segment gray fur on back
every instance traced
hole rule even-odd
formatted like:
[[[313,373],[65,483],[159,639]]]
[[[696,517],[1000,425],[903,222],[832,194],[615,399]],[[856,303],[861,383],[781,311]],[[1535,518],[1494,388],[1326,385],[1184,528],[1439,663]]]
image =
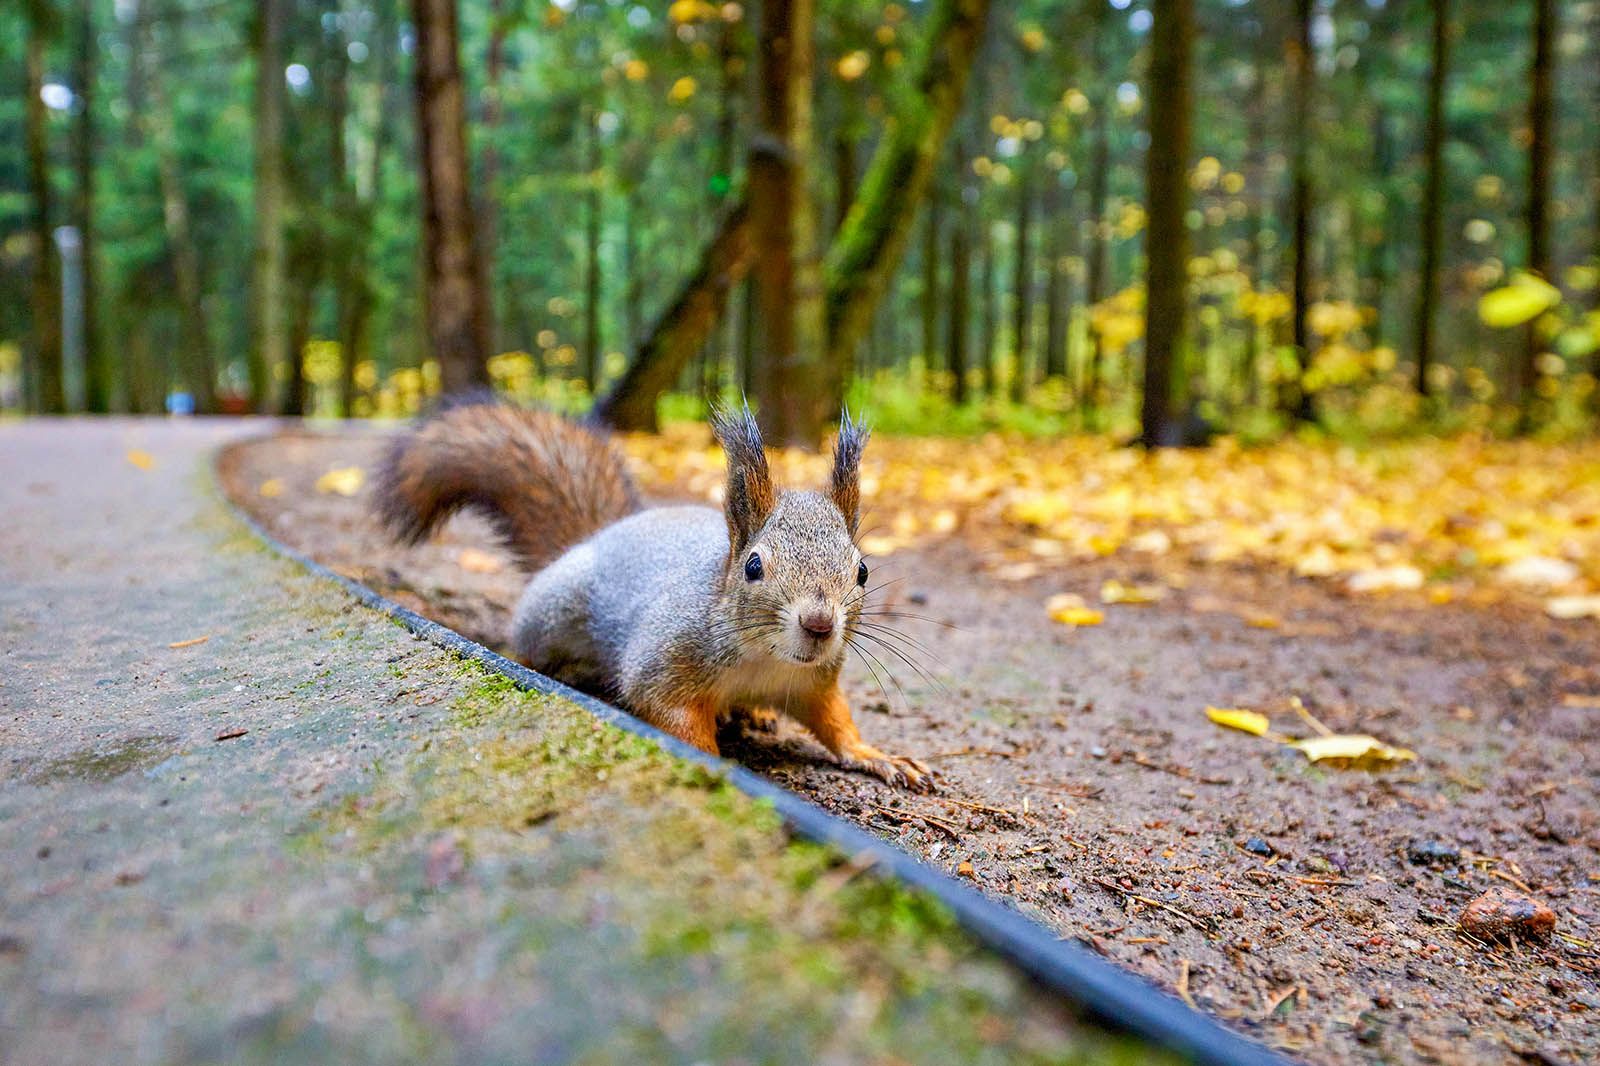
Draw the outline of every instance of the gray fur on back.
[[[515,655],[535,668],[581,687],[624,695],[650,682],[649,674],[669,665],[658,661],[662,648],[703,648],[707,645],[708,609],[722,576],[730,547],[723,513],[701,505],[652,508],[612,524],[572,548],[534,576],[520,598],[512,621],[511,642]]]

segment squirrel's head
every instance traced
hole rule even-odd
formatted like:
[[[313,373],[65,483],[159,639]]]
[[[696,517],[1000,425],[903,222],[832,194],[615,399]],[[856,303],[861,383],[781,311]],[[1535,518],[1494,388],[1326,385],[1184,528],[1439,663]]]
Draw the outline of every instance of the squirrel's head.
[[[741,411],[723,410],[713,413],[712,427],[727,456],[728,470],[725,503],[730,549],[724,580],[724,594],[731,608],[729,622],[744,648],[790,663],[836,668],[845,657],[846,641],[859,618],[868,572],[855,542],[860,510],[859,462],[869,432],[844,414],[841,420],[830,481],[822,491],[777,491],[772,481],[759,429],[747,406]]]

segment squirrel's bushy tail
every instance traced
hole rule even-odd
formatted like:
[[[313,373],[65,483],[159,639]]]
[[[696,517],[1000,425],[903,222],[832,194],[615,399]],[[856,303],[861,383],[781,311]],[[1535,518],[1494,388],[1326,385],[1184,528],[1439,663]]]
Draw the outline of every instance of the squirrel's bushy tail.
[[[490,519],[518,559],[530,568],[542,567],[567,548],[640,507],[638,491],[617,450],[597,432],[550,412],[524,409],[487,400],[447,406],[400,437],[392,447],[376,479],[376,505],[383,520],[400,539],[412,543],[422,540],[449,516],[462,508],[475,509]]]

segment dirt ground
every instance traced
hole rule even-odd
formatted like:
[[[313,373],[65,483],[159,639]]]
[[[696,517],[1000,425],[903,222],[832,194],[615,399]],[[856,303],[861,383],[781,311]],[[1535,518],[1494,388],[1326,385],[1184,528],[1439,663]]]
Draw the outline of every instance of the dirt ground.
[[[1555,621],[1524,605],[1429,604],[1419,597],[1359,598],[1267,567],[1113,558],[1041,568],[1002,582],[959,534],[877,561],[873,581],[890,580],[883,601],[932,621],[903,623],[909,643],[878,651],[892,681],[853,661],[845,676],[863,733],[879,746],[918,757],[938,769],[937,794],[910,794],[838,768],[797,728],[724,738],[723,752],[1000,898],[1255,1036],[1314,1063],[1590,1062],[1600,1051],[1600,624]],[[458,518],[431,544],[394,548],[369,516],[365,486],[348,496],[315,487],[330,469],[374,466],[382,434],[323,436],[299,431],[232,449],[221,464],[226,490],[289,545],[476,639],[498,646],[522,581],[479,522]],[[1368,733],[1418,753],[1418,760],[1381,771],[1320,767],[1274,741],[1216,727],[1203,713],[1207,705],[1264,710],[1278,733],[1306,735],[1294,698],[1334,731]],[[1560,924],[1549,943],[1484,944],[1458,932],[1457,920],[1469,901],[1493,887],[1524,891],[1553,907]],[[1041,604],[1054,593],[1077,593],[1093,604],[1108,580],[1162,583],[1171,593],[1155,604],[1107,607],[1103,625],[1074,629],[1049,622]]]

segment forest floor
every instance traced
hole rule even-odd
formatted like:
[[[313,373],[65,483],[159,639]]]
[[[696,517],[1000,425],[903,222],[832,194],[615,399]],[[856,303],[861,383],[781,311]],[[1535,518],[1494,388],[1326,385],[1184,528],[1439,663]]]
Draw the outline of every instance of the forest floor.
[[[725,735],[722,751],[1132,969],[1254,1036],[1315,1063],[1593,1062],[1600,1040],[1600,621],[1556,618],[1589,610],[1600,564],[1600,448],[1420,441],[1362,451],[1299,442],[1251,453],[1221,448],[1144,459],[1097,443],[946,442],[875,440],[865,470],[869,559],[883,602],[930,621],[903,623],[908,643],[877,647],[879,665],[851,662],[846,683],[867,739],[937,768],[938,792],[911,794],[839,769],[795,726],[771,736]],[[395,548],[370,518],[365,482],[384,440],[371,428],[334,435],[299,431],[236,447],[223,460],[225,488],[288,544],[477,640],[499,647],[522,580],[479,521],[462,517],[419,548]],[[653,497],[707,499],[718,482],[720,458],[695,431],[624,442]],[[1484,941],[1457,928],[1466,904],[1492,888],[1526,893],[1554,909],[1559,924],[1549,940]],[[1323,729],[1369,735],[1416,755],[1316,763],[1283,741]],[[1207,707],[1250,709],[1267,716],[1264,737],[1212,723]],[[791,479],[820,476],[819,458],[783,455],[774,466]]]
[[[1123,1066],[1151,1061],[1152,1049],[1077,1020],[920,896],[873,877],[831,850],[794,840],[768,807],[565,701],[517,691],[507,680],[407,632],[333,583],[267,550],[213,491],[214,449],[254,430],[244,421],[95,419],[0,423],[0,1033],[3,1066],[214,1063],[1026,1062]]]

